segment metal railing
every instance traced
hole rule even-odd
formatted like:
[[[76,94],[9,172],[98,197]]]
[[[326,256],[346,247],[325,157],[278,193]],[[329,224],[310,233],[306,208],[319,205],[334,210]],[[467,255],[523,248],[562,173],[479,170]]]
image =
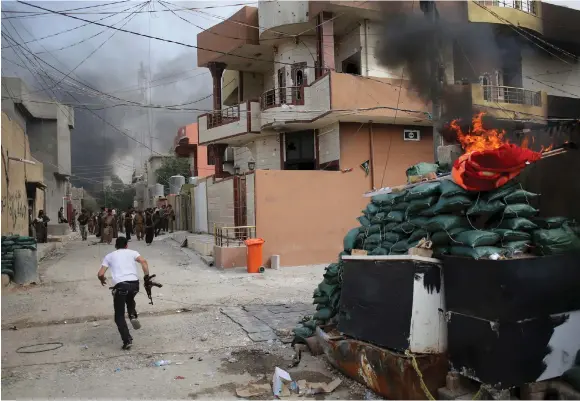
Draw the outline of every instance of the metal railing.
[[[506,103],[527,105],[536,106],[542,106],[541,93],[540,91],[533,91],[520,88],[504,86],[482,85],[484,100],[499,103]]]
[[[247,239],[256,237],[256,226],[248,226],[226,227],[214,226],[214,237],[215,245],[221,247],[240,246],[244,245],[244,241]]]
[[[509,8],[517,9],[522,11],[533,15],[537,15],[538,10],[538,6],[537,1],[531,0],[483,0],[478,2],[480,4],[486,6],[495,6]]]
[[[240,120],[240,109],[239,105],[235,105],[221,110],[217,110],[212,112],[207,115],[207,129],[209,129],[226,124],[236,121]]]
[[[299,105],[304,104],[304,87],[302,86],[298,87],[294,86],[290,87],[277,88],[269,90],[263,93],[261,97],[261,108],[264,109],[280,106],[284,104],[291,105]]]

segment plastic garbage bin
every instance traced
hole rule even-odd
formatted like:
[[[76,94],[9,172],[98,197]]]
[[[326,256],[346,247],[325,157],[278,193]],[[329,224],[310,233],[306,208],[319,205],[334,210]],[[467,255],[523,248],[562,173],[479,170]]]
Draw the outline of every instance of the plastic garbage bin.
[[[260,238],[251,238],[244,241],[247,248],[247,273],[259,273],[262,263],[262,246],[265,241]]]

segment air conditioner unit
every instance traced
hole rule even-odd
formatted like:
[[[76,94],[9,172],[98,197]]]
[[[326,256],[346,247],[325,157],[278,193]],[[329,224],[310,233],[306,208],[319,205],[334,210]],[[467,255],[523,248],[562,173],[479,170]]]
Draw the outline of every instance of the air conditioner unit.
[[[404,132],[404,140],[407,141],[420,141],[420,132],[419,130],[415,130],[405,129]]]
[[[234,148],[232,147],[227,147],[224,153],[224,163],[233,163],[234,161]]]

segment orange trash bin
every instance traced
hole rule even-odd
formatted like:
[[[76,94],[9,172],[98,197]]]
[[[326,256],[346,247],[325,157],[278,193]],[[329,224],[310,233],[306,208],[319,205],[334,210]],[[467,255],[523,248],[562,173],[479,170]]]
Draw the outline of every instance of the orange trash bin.
[[[262,265],[262,246],[265,241],[260,238],[251,238],[244,241],[247,248],[247,273],[259,273]]]

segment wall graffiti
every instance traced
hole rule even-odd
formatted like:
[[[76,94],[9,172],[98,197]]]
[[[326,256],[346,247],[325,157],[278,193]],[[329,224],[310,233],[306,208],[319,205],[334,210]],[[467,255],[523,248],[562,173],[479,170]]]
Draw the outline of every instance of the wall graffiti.
[[[12,220],[12,229],[15,229],[19,219],[26,219],[28,213],[27,200],[25,196],[23,196],[22,191],[18,190],[12,193],[2,196],[1,205],[1,211],[3,216],[5,216],[5,212]]]

